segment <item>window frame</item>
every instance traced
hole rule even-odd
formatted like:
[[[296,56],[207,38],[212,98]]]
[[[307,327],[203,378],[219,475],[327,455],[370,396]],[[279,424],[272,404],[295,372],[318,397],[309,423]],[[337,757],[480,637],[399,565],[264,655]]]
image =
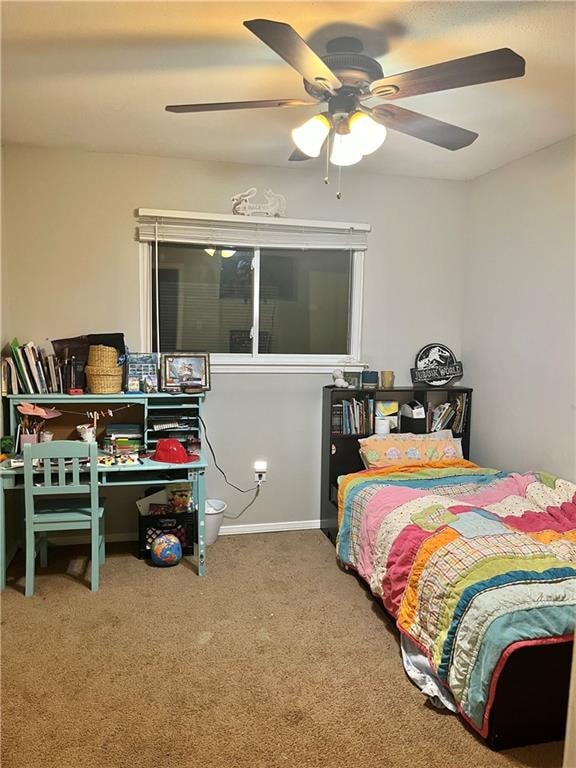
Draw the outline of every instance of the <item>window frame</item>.
[[[182,218],[192,222],[200,220],[202,228],[223,222],[241,226],[247,230],[253,225],[255,238],[258,234],[260,242],[247,246],[254,250],[253,268],[255,272],[253,283],[252,353],[210,353],[212,373],[260,372],[265,373],[327,373],[338,367],[348,370],[362,370],[361,355],[364,264],[365,246],[328,243],[324,245],[318,242],[318,229],[341,230],[343,234],[353,231],[368,232],[371,228],[366,224],[351,224],[285,219],[271,219],[260,217],[236,216],[138,209],[139,218],[149,223],[151,219],[156,221],[177,220],[180,226]],[[259,291],[260,248],[316,250],[330,249],[351,251],[351,281],[349,323],[350,353],[343,355],[324,355],[314,354],[298,355],[266,354],[258,353]],[[156,240],[139,242],[140,344],[142,352],[152,351],[152,302],[156,299],[152,294],[152,272],[154,261]],[[286,243],[272,242],[266,244],[265,226],[281,232],[283,227],[291,228],[292,242],[288,236]],[[156,235],[158,243],[163,242],[193,244],[193,237],[179,237],[177,231],[168,237],[159,236],[157,226]],[[316,233],[315,242],[309,242],[306,237],[307,230]],[[219,245],[202,239],[194,244]]]

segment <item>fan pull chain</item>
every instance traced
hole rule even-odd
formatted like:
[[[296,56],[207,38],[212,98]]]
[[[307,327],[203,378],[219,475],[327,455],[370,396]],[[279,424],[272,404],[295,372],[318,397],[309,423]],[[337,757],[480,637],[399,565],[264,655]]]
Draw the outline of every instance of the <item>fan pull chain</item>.
[[[337,194],[336,196],[338,200],[340,200],[342,196],[342,166],[338,166],[338,187]]]
[[[330,147],[330,135],[328,135],[326,143],[326,174],[324,178],[324,182],[327,186],[330,183],[329,178],[329,171],[330,167],[329,165]]]

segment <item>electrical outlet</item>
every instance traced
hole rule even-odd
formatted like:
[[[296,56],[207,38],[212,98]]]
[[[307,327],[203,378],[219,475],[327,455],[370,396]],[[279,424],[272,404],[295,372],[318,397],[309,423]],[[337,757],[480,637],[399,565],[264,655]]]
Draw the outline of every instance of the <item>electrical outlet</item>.
[[[263,460],[256,460],[254,463],[254,479],[256,483],[260,484],[265,482],[267,473],[267,461]]]

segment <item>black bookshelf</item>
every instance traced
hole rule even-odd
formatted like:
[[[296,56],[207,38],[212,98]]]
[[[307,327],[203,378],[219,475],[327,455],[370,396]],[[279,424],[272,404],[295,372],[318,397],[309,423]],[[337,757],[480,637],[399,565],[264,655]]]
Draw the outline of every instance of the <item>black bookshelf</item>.
[[[444,402],[453,402],[459,397],[465,396],[466,406],[462,427],[454,436],[462,438],[463,457],[469,458],[472,397],[472,388],[456,386],[418,386],[383,389],[346,389],[330,386],[323,387],[321,459],[321,529],[331,541],[335,544],[337,532],[337,477],[364,469],[359,453],[358,440],[374,433],[374,415],[377,401],[396,401],[401,405],[415,399],[423,405],[427,412]],[[356,413],[363,411],[363,417],[351,421],[347,418],[345,426],[341,417],[343,402],[349,403],[354,400],[360,404],[356,409]],[[415,431],[407,427],[407,421],[400,418],[397,432]],[[344,405],[348,413],[352,410],[350,406]]]

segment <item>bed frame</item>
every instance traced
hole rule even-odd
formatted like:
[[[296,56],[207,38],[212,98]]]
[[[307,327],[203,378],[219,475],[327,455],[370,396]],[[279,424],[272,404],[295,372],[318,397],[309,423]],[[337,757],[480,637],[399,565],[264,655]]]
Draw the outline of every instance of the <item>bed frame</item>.
[[[487,743],[493,749],[497,750],[550,741],[562,740],[565,734],[567,715],[573,642],[563,642],[558,644],[522,647],[511,654],[500,675],[490,716],[490,725]]]
[[[573,641],[568,641],[547,645],[523,646],[511,652],[498,678],[496,691],[490,713],[488,734],[484,739],[488,746],[496,751],[564,739],[567,719]],[[369,586],[352,568],[340,566],[355,576],[361,586],[372,599],[386,622],[400,639],[394,616],[388,613],[380,599],[371,593]],[[466,728],[478,738],[483,738],[458,714]]]

